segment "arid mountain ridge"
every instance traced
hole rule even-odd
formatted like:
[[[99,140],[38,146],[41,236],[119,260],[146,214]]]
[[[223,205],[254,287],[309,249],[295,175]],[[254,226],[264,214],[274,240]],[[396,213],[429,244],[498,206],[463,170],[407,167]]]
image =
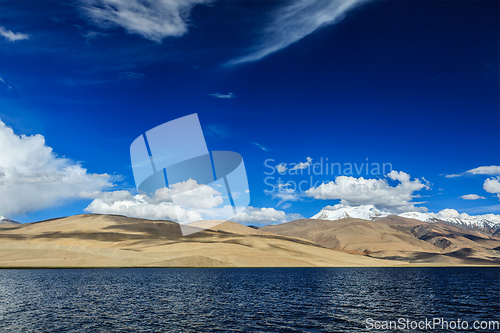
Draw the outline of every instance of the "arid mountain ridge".
[[[288,222],[283,224],[263,227],[259,230],[283,235],[302,238],[330,248],[347,250],[366,254],[371,257],[392,260],[401,260],[415,263],[454,264],[458,265],[477,264],[485,264],[500,265],[500,231],[486,227],[474,227],[467,225],[460,225],[443,221],[423,222],[418,220],[391,215],[384,217],[378,217],[371,220],[347,218],[337,220],[305,219]]]
[[[156,221],[112,215],[84,214],[25,224],[1,224],[0,229],[0,267],[338,267],[431,266],[500,265],[500,236],[490,230],[474,230],[443,222],[426,222],[398,216],[381,217],[371,220],[348,218],[338,220],[302,219],[278,225],[270,225],[260,228],[252,228],[233,222],[213,221],[213,227],[187,236],[182,236],[179,224],[169,221]]]

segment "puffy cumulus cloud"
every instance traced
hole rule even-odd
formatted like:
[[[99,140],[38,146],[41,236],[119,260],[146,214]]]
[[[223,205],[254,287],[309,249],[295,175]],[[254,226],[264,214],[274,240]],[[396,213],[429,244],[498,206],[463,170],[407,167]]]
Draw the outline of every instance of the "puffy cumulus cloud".
[[[94,23],[102,28],[106,28],[118,26],[124,28],[129,34],[136,34],[145,38],[160,43],[165,37],[179,37],[185,34],[188,30],[188,25],[187,21],[190,15],[192,8],[198,4],[205,4],[210,2],[210,0],[81,0],[82,8],[85,15]]]
[[[485,199],[485,197],[477,195],[478,194],[466,194],[468,195],[464,195],[459,198],[461,198],[465,200],[472,200]]]
[[[154,195],[148,196],[143,194],[133,195],[127,191],[115,191],[103,193],[97,198],[92,201],[85,211],[93,213],[108,214],[115,214],[141,218],[154,219],[165,219],[182,222],[191,222],[209,218],[214,218],[218,217],[220,213],[230,214],[229,208],[220,207],[224,202],[222,195],[215,188],[208,186],[201,186],[194,180],[190,179],[186,181],[173,184],[167,188],[161,188],[155,191]],[[175,196],[175,205],[173,202],[172,196]]]
[[[190,179],[187,181],[173,184],[168,188],[163,188],[156,191],[155,197],[161,200],[171,200],[172,195],[176,195],[176,203],[183,207],[196,208],[211,208],[219,206],[223,203],[223,198],[220,193],[215,188],[208,186],[199,186],[195,180]]]
[[[274,13],[272,22],[263,30],[263,36],[259,39],[260,43],[252,48],[252,49],[247,55],[231,60],[227,65],[233,65],[246,62],[256,61],[282,49],[283,49],[307,36],[321,28],[340,22],[345,17],[346,13],[367,0],[296,0],[289,2]]]
[[[304,193],[308,196],[317,199],[340,199],[342,204],[353,206],[366,205],[373,205],[382,210],[387,210],[392,213],[420,210],[422,209],[413,206],[419,202],[412,202],[412,198],[419,197],[413,193],[425,189],[429,189],[429,185],[419,179],[412,180],[409,174],[392,170],[386,177],[399,183],[395,186],[391,186],[386,179],[364,179],[363,177],[357,178],[345,176],[339,176],[333,181],[311,188]]]
[[[145,195],[133,195],[127,191],[115,191],[103,193],[99,198],[93,200],[85,210],[90,213],[109,214],[123,215],[131,217],[142,218],[157,220],[190,221],[202,220],[201,214],[193,210],[189,210],[176,205],[169,201],[163,200],[158,192],[151,198]]]
[[[221,196],[216,190],[210,190],[208,186],[197,187],[193,190],[180,193],[186,197],[179,202],[177,197],[178,193],[193,185],[190,181],[189,184],[184,183],[176,188],[165,188],[159,189],[151,196],[141,194],[133,195],[128,191],[115,191],[102,193],[100,197],[92,201],[85,211],[92,213],[125,215],[125,216],[158,220],[170,220],[185,223],[203,220],[224,219],[229,216],[233,216],[233,208],[229,205],[222,205],[222,199],[216,199]],[[302,217],[297,214],[290,214],[271,208],[256,208],[250,206],[229,220],[241,223],[281,223]],[[176,205],[171,201],[172,195],[176,195]]]
[[[277,164],[276,168],[279,174],[280,173],[285,173],[287,171],[287,167],[285,163],[282,163],[278,165]]]
[[[38,134],[32,136],[16,135],[12,129],[1,121],[0,123],[0,215],[22,214],[54,206],[70,199],[85,198],[92,198],[98,195],[105,188],[112,187],[112,178],[106,174],[91,174],[79,164],[67,158],[58,157],[51,148],[46,145],[44,137]]]
[[[478,174],[481,175],[500,175],[500,166],[482,166],[477,168],[466,171],[468,173],[476,175]]]
[[[497,178],[490,178],[486,179],[483,185],[484,190],[488,192],[488,193],[492,193],[497,194],[497,195],[500,199],[500,177],[495,177]]]
[[[7,40],[11,42],[15,42],[16,41],[29,39],[29,35],[21,33],[15,33],[10,30],[9,30],[4,27],[0,26],[0,36],[4,37]]]
[[[304,218],[299,214],[287,214],[283,211],[277,210],[273,208],[258,208],[249,206],[246,210],[240,213],[230,220],[235,222],[249,224],[271,224],[282,223],[297,219]]]

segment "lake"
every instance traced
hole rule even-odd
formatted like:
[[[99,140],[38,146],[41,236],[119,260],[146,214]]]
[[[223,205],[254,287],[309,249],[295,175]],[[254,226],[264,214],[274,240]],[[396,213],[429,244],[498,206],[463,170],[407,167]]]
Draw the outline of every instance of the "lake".
[[[450,325],[459,319],[468,323],[468,329],[457,329],[449,331],[472,331],[473,322],[500,320],[500,268],[136,268],[117,269],[0,269],[0,332],[226,332],[382,332],[384,323],[401,320],[409,326],[427,319],[442,318]],[[416,329],[411,332],[426,331],[430,329]],[[440,326],[436,331],[447,331]]]

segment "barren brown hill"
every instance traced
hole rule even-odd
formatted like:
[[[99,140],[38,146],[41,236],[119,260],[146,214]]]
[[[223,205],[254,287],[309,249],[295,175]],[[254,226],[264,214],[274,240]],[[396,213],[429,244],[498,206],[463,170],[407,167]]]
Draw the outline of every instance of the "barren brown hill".
[[[339,249],[362,252],[372,257],[396,260],[408,261],[414,263],[427,263],[439,265],[500,265],[500,238],[491,236],[479,231],[467,230],[444,223],[427,223],[412,219],[395,216],[390,216],[373,221],[349,218],[335,221],[310,219],[297,220],[279,225],[267,226],[260,229],[261,231],[270,232],[286,236],[303,238],[333,249]]]
[[[399,261],[382,260],[331,249],[307,240],[273,234],[229,222],[213,226],[211,230],[207,230],[183,237],[178,224],[170,221],[155,221],[118,216],[85,214],[4,228],[0,229],[0,267],[123,267],[216,266],[251,267],[274,266],[400,266],[406,264]]]

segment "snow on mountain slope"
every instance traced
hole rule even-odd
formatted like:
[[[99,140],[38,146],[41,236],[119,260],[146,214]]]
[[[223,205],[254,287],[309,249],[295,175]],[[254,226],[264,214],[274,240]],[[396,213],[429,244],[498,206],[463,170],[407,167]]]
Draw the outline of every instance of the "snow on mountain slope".
[[[408,218],[419,220],[425,222],[432,222],[434,218],[434,216],[433,215],[428,213],[414,212],[408,212],[404,213],[398,214],[398,216]]]
[[[383,211],[378,210],[375,206],[371,205],[362,205],[353,207],[351,206],[340,204],[333,206],[328,206],[324,208],[317,214],[312,217],[312,219],[335,220],[346,218],[356,218],[368,220],[371,220],[376,217],[388,216],[390,213]]]
[[[459,213],[453,209],[445,209],[437,213],[407,212],[399,214],[398,216],[408,218],[416,219],[425,222],[436,222],[443,221],[463,226],[485,228],[500,228],[500,215],[490,214],[472,216],[465,213]],[[340,204],[333,206],[328,206],[324,208],[317,214],[310,218],[312,219],[337,220],[350,217],[368,220],[372,220],[377,217],[384,217],[392,214],[388,212],[379,210],[374,205],[369,205],[351,206]]]
[[[413,218],[425,222],[432,222],[443,221],[460,225],[475,227],[487,227],[500,226],[500,215],[491,214],[472,216],[465,213],[459,213],[453,209],[446,209],[436,213],[427,213],[411,212],[399,214],[398,216],[409,218]]]
[[[19,222],[14,221],[7,218],[3,216],[0,216],[0,224],[19,224]]]

